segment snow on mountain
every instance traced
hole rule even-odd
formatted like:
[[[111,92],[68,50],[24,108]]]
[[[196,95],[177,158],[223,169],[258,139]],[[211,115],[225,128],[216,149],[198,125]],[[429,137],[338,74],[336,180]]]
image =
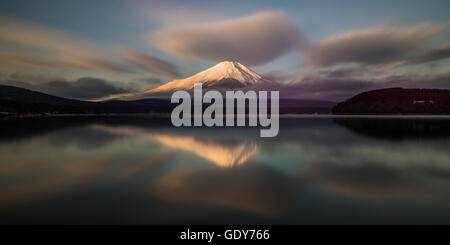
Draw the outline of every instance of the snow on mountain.
[[[217,89],[236,88],[241,88],[267,82],[263,77],[236,61],[223,61],[208,69],[198,73],[190,77],[173,81],[153,89],[145,91],[144,94],[167,92],[178,90],[189,90],[193,89],[195,83],[202,83],[203,88],[213,88]]]

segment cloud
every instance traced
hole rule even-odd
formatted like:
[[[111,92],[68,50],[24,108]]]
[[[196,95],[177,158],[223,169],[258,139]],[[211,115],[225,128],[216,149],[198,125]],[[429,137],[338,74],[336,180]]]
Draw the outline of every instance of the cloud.
[[[434,49],[416,56],[408,57],[407,59],[389,64],[381,68],[382,71],[390,70],[401,67],[411,65],[423,64],[424,63],[435,61],[443,59],[450,58],[450,44],[447,44],[447,45],[440,48]]]
[[[388,76],[380,78],[370,77],[365,78],[351,77],[342,77],[340,73],[335,77],[331,77],[331,73],[324,76],[308,76],[294,80],[291,83],[282,85],[281,82],[287,79],[283,76],[280,81],[276,79],[275,75],[272,76],[272,81],[277,82],[275,87],[262,89],[269,90],[279,90],[281,98],[313,99],[328,100],[337,102],[349,99],[355,95],[369,90],[393,87],[416,88],[433,88],[450,89],[450,74],[426,75],[406,75]]]
[[[324,67],[342,64],[381,65],[401,61],[417,51],[425,41],[447,27],[446,25],[439,25],[423,24],[407,28],[382,26],[350,31],[329,36],[315,43],[307,40],[284,12],[266,11],[243,17],[194,25],[174,26],[167,27],[148,34],[148,42],[161,50],[181,59],[190,60],[203,60],[217,62],[225,60],[237,60],[249,66],[265,64],[289,52],[297,51],[304,56],[308,63],[314,67]]]
[[[84,39],[72,34],[55,30],[47,27],[27,22],[17,19],[0,16],[0,40],[8,43],[22,50],[31,50],[34,52],[22,53],[7,52],[0,53],[0,62],[9,64],[55,68],[60,68],[75,69],[111,73],[132,73],[139,69],[148,71],[160,75],[168,77],[176,77],[180,76],[176,66],[166,61],[148,54],[137,51],[108,44],[102,44],[89,40]]]
[[[137,79],[136,81],[147,84],[154,85],[159,85],[165,83],[160,79],[152,77],[147,77],[149,78],[145,78]]]
[[[86,46],[89,46],[88,41],[79,38],[75,36],[36,24],[28,22],[18,19],[0,16],[0,39],[9,42],[26,46],[32,46],[37,48],[50,50],[71,53],[76,53],[87,54],[86,50]]]
[[[105,60],[91,56],[82,56],[76,55],[68,56],[67,55],[65,59],[63,54],[60,58],[38,58],[8,53],[0,53],[0,63],[14,64],[18,65],[33,66],[44,67],[59,68],[63,68],[78,69],[92,71],[110,72],[117,73],[127,73],[132,71],[128,68],[117,63]]]
[[[82,99],[89,100],[96,99],[118,94],[126,93],[130,92],[130,89],[122,88],[117,87],[110,82],[105,80],[95,78],[85,77],[74,81],[56,80],[42,82],[38,84],[34,84],[29,82],[19,81],[3,81],[0,83],[4,84],[26,88],[33,90],[67,98],[78,99]]]
[[[90,99],[108,96],[108,95],[117,94],[129,92],[121,88],[117,88],[104,80],[93,78],[80,78],[74,82],[60,81],[52,81],[47,84],[48,89],[55,94],[59,94],[64,97],[83,99]]]
[[[379,72],[407,65],[420,64],[450,57],[450,46],[448,45],[416,55],[425,45],[425,41],[445,28],[445,25],[436,26],[426,25],[421,25],[405,29],[381,27],[350,31],[326,38],[316,44],[309,41],[307,48],[302,50],[309,65],[290,75],[273,73],[264,75],[272,81],[282,85],[275,85],[275,89],[280,90],[280,97],[287,98],[317,99],[337,101],[345,100],[359,93],[370,90],[389,87],[422,88],[445,88],[450,89],[450,74],[440,73],[431,73],[409,72],[398,75],[398,73],[387,73]]]
[[[177,78],[181,76],[181,75],[178,69],[175,65],[171,63],[149,54],[134,50],[130,49],[124,49],[120,51],[120,52],[124,58],[134,65],[138,67],[147,71],[167,77],[173,78]]]
[[[342,63],[381,64],[379,63],[389,62],[403,58],[409,52],[420,45],[426,39],[432,36],[442,30],[443,26],[420,25],[407,29],[381,27],[350,31],[332,36],[325,39],[318,44],[312,46],[309,55],[309,59],[310,63],[316,66],[327,66]]]
[[[266,11],[239,18],[200,25],[183,27],[168,27],[152,33],[149,35],[148,42],[160,49],[176,57],[184,59],[201,60],[205,60],[217,62],[225,60],[235,60],[248,65],[260,65],[268,62],[284,54],[297,49],[304,43],[295,26],[287,15],[281,12]]]
[[[173,2],[168,1],[164,1],[160,2],[157,1],[145,2],[146,1],[136,4],[137,11],[145,11],[146,17],[150,19],[152,24],[169,25],[176,25],[181,24],[185,25],[188,23],[190,24],[206,22],[219,19],[222,19],[226,17],[227,13],[231,12],[223,8],[224,6],[220,8],[210,8],[206,5],[202,5],[202,8],[197,8],[194,6],[190,6],[186,4],[181,4]]]
[[[106,72],[117,72],[121,73],[130,71],[127,67],[112,61],[111,57],[105,54],[105,50],[99,45],[97,45],[92,42],[67,33],[58,31],[53,29],[16,19],[0,16],[0,40],[7,42],[22,48],[31,48],[45,55],[37,56],[9,53],[3,53],[0,58],[3,63],[8,62],[13,64],[37,66],[81,69],[86,70]]]

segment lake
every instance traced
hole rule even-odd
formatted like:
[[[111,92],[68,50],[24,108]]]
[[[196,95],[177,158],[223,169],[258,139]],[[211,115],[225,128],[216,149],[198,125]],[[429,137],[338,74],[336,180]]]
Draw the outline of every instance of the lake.
[[[0,121],[0,224],[450,224],[450,117],[374,117],[290,116],[281,118],[279,136],[272,138],[259,138],[259,127],[210,128],[202,127],[176,128],[170,125],[170,119],[139,116],[109,117],[65,117],[4,120]]]

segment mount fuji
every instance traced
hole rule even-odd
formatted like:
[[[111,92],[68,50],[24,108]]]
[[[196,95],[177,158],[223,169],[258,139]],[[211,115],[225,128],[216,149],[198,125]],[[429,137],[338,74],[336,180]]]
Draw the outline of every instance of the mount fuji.
[[[174,80],[159,87],[141,92],[136,92],[118,96],[96,102],[84,101],[64,98],[22,88],[12,86],[0,85],[0,118],[4,115],[19,115],[29,113],[67,114],[104,113],[166,113],[171,111],[176,105],[171,103],[170,99],[171,95],[174,91],[181,90],[192,92],[195,83],[202,83],[202,89],[207,90],[240,90],[244,91],[252,90],[259,91],[286,90],[290,88],[268,80],[236,61],[225,61],[219,63],[212,67],[185,79]],[[336,103],[327,101],[311,100],[304,100],[296,98],[286,97],[280,97],[280,114],[325,113],[329,113],[331,109]]]
[[[174,80],[156,88],[144,92],[144,94],[149,94],[170,92],[178,90],[192,90],[194,86],[194,83],[201,83],[204,89],[219,89],[243,88],[256,85],[261,85],[270,83],[269,81],[240,63],[235,61],[223,61],[210,68],[196,74],[187,78]]]

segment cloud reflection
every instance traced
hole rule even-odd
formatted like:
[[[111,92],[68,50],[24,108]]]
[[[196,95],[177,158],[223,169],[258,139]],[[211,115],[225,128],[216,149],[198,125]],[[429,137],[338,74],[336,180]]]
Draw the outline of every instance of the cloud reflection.
[[[288,178],[284,175],[268,167],[256,164],[250,164],[237,169],[235,168],[228,169],[208,167],[187,167],[178,169],[157,179],[151,189],[152,194],[164,199],[181,203],[237,209],[265,215],[272,215],[279,214],[286,211],[292,204],[295,198],[296,186],[292,179]]]

